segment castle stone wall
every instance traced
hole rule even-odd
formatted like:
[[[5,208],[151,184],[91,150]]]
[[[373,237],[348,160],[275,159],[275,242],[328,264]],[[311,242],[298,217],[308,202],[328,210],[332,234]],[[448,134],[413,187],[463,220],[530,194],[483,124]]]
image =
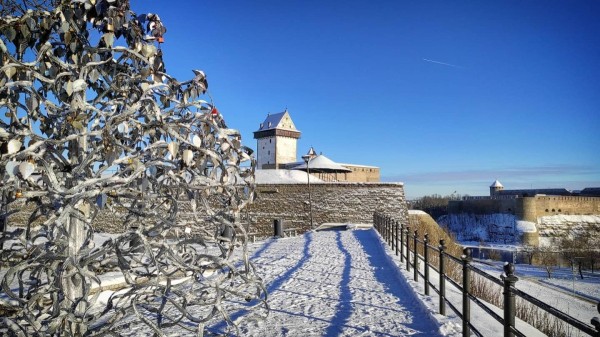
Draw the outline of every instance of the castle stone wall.
[[[399,183],[316,183],[311,185],[311,191],[313,222],[316,226],[323,223],[372,223],[373,212],[382,211],[401,221],[407,221],[407,209],[403,184]],[[310,229],[310,212],[308,190],[307,185],[301,184],[266,184],[257,186],[257,198],[248,210],[256,225],[256,231],[262,234],[273,235],[273,220],[278,219],[283,219],[285,228],[297,228],[301,232]]]
[[[537,195],[532,197],[497,198],[493,197],[479,198],[471,198],[459,201],[450,201],[448,208],[450,214],[470,213],[477,214],[484,214],[507,213],[514,214],[517,219],[530,222],[536,224],[537,232],[524,234],[521,242],[536,245],[540,239],[545,239],[567,235],[571,229],[593,233],[599,233],[598,221],[592,219],[588,224],[580,219],[572,220],[568,218],[563,219],[557,223],[553,222],[556,216],[585,215],[600,215],[600,197],[558,196]]]
[[[450,201],[448,207],[451,214],[462,213],[486,214],[491,213],[508,213],[515,214],[519,219],[534,222],[540,217],[544,216],[564,214],[565,215],[600,215],[600,197],[557,196],[543,196],[539,195],[534,197],[498,198],[474,198],[458,201]]]
[[[484,199],[472,199],[457,201],[449,201],[448,208],[449,213],[453,214],[464,213],[482,214],[497,213],[508,213],[515,214],[520,212],[521,205],[521,201],[515,198],[507,199],[504,198],[500,199],[493,199],[488,198]]]
[[[311,187],[313,222],[316,226],[323,223],[372,223],[373,212],[381,211],[399,220],[407,222],[408,216],[403,184],[399,183],[313,183]],[[248,208],[247,213],[254,221],[251,231],[263,236],[269,236],[273,234],[273,220],[278,219],[283,219],[285,228],[297,228],[300,233],[310,229],[310,224],[308,194],[308,188],[306,184],[265,184],[257,186],[257,197],[253,204]],[[100,211],[92,225],[96,231],[114,233],[126,231],[129,225],[133,225],[135,221],[125,221],[124,211],[116,208],[111,209],[107,208]],[[34,209],[33,205],[26,205],[22,200],[10,204],[10,210],[19,210],[9,217],[8,226],[21,226],[27,223],[28,218]],[[189,203],[182,203],[179,210],[178,221],[192,221],[192,214]]]
[[[536,204],[536,217],[561,214],[568,215],[596,215],[600,214],[600,197],[584,197],[562,196],[535,196]]]

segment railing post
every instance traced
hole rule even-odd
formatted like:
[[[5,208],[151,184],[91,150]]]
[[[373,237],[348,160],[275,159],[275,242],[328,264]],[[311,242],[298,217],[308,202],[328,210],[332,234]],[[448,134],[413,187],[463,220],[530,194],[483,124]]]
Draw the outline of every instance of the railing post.
[[[396,233],[395,226],[395,222],[392,218],[391,220],[391,247],[392,251],[394,251],[396,247],[395,233]]]
[[[400,226],[399,225],[398,221],[395,221],[395,232],[394,230],[395,236],[395,240],[396,252],[396,256],[400,255],[399,254],[399,248],[398,231]]]
[[[385,242],[387,242],[387,218],[385,215],[382,220],[382,236]]]
[[[385,221],[385,226],[386,240],[388,244],[390,243],[389,236],[390,232],[389,225],[389,218],[390,217],[386,216]]]
[[[410,228],[408,225],[406,228],[406,248],[407,252],[406,261],[406,270],[409,271],[410,271],[410,242],[409,238]]]
[[[439,252],[439,297],[440,295],[439,302],[439,313],[445,317],[445,276],[446,278],[445,271],[444,251],[445,249],[445,240],[441,239],[438,246]]]
[[[375,211],[373,214],[373,226],[376,231],[377,229],[377,214]]]
[[[417,283],[418,282],[419,276],[418,272],[419,270],[419,266],[418,268],[419,263],[418,252],[417,247],[418,249],[418,230],[415,230],[413,240],[414,240],[413,247],[414,251],[413,256],[414,261],[413,262],[414,279]]]
[[[463,329],[462,333],[463,337],[470,337],[470,329],[469,325],[470,321],[470,300],[469,296],[470,284],[470,272],[471,250],[470,248],[465,248],[461,257],[463,266],[463,271],[462,294],[463,292],[462,301],[463,299],[462,308]]]
[[[591,319],[591,324],[595,327],[597,331],[596,333],[596,337],[600,337],[600,319],[599,317],[595,317]],[[597,310],[599,314],[600,312],[600,302],[598,302],[597,306]]]
[[[424,256],[424,289],[425,295],[429,295],[429,269],[428,248],[428,233],[425,233],[424,236],[423,240]]]
[[[504,267],[504,275],[501,277],[503,281],[504,285],[503,293],[504,297],[504,337],[514,337],[515,317],[516,313],[515,304],[515,296],[511,289],[515,284],[518,279],[514,274],[515,268],[512,263],[507,263]]]
[[[402,263],[404,260],[404,224],[401,223],[400,232],[400,262]]]

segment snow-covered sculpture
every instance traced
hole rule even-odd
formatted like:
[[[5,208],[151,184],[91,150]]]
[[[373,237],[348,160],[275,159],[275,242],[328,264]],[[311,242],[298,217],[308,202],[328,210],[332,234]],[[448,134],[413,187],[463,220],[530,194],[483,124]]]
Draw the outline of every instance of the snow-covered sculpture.
[[[1,237],[0,334],[19,336],[79,336],[118,335],[123,324],[145,324],[157,337],[177,328],[202,336],[207,326],[222,319],[235,328],[229,313],[254,309],[260,316],[266,312],[265,288],[248,260],[245,230],[239,219],[240,212],[253,198],[255,164],[249,149],[242,146],[239,133],[227,127],[212,102],[200,99],[208,88],[203,71],[195,71],[193,80],[180,82],[166,74],[159,45],[166,30],[157,14],[137,15],[129,9],[129,0],[74,0],[61,2],[51,12],[33,8],[19,17],[0,17],[0,172],[4,219],[11,216],[8,205],[23,201],[32,210],[26,228],[9,227]],[[121,214],[122,234],[102,243],[93,234],[102,230],[102,224],[93,223],[97,213],[109,211]],[[116,292],[106,301],[98,301],[100,283],[107,276],[125,281],[128,286]],[[251,162],[244,168],[239,165],[245,161]],[[180,216],[185,207],[187,217]]]

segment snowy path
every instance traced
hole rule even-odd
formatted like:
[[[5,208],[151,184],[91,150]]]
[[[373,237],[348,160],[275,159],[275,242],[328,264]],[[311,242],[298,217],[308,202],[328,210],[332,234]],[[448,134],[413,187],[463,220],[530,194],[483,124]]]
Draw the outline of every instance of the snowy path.
[[[418,300],[406,282],[387,258],[374,230],[355,230],[351,231],[328,231],[308,233],[300,237],[265,241],[255,249],[252,260],[264,278],[269,294],[270,315],[266,322],[242,323],[241,330],[243,336],[440,336],[439,325]]]

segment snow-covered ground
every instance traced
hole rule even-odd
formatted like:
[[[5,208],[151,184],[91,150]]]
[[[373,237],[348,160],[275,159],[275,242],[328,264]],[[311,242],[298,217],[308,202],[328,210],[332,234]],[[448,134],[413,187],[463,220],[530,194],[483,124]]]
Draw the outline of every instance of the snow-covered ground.
[[[291,238],[269,239],[251,244],[249,248],[251,258],[263,280],[268,291],[268,302],[271,312],[266,320],[258,320],[242,311],[233,312],[231,318],[239,323],[240,336],[461,336],[461,320],[447,307],[447,317],[438,314],[438,296],[431,290],[432,297],[423,295],[423,283],[412,281],[413,273],[406,271],[405,266],[374,229],[359,229],[367,226],[348,226],[348,231],[337,225],[338,229],[313,232]],[[544,271],[540,268],[523,265],[517,265],[517,274],[520,279],[517,283],[517,288],[539,298],[586,323],[594,316],[600,316],[595,310],[595,302],[573,297],[569,292],[569,280],[554,279],[544,280]],[[485,336],[502,335],[503,326],[472,303],[471,308],[471,318],[477,329]],[[124,336],[153,335],[149,328],[124,317],[122,327],[118,333]],[[576,291],[593,296],[600,296],[600,277],[590,277],[586,282],[576,281]],[[227,335],[227,326],[223,323],[214,321],[207,324],[208,336]],[[460,309],[462,293],[447,282],[447,298]],[[501,263],[487,261],[477,265],[496,277],[501,273]],[[527,324],[517,320],[517,328],[528,336],[544,336]],[[191,334],[187,331],[174,328],[167,332],[169,336],[184,336]],[[430,270],[431,280],[436,286],[438,277],[434,271]],[[560,272],[554,275],[572,276],[569,270]],[[503,314],[501,309],[493,308],[499,315]]]
[[[400,270],[390,258],[377,233],[371,229],[339,229],[310,232],[300,236],[290,238],[270,239],[250,245],[251,259],[262,277],[268,291],[269,317],[265,320],[245,319],[243,311],[233,312],[230,317],[239,323],[240,336],[460,336],[460,322],[455,318],[446,318],[435,314],[433,309],[422,302]],[[124,320],[124,328],[117,332],[124,336],[152,335],[150,329],[143,325]],[[227,335],[227,326],[220,321],[207,325],[207,336]],[[183,331],[171,330],[170,333],[184,335]]]
[[[515,273],[519,278],[515,285],[517,289],[521,290],[566,313],[588,324],[593,317],[600,316],[596,309],[597,302],[600,302],[600,273],[584,272],[584,279],[580,279],[578,274],[574,273],[567,267],[555,268],[552,273],[552,278],[548,278],[546,271],[543,267],[524,264],[517,264],[515,267]],[[499,275],[502,271],[503,262],[488,260],[482,263],[476,263],[479,268],[484,270],[493,275]]]

